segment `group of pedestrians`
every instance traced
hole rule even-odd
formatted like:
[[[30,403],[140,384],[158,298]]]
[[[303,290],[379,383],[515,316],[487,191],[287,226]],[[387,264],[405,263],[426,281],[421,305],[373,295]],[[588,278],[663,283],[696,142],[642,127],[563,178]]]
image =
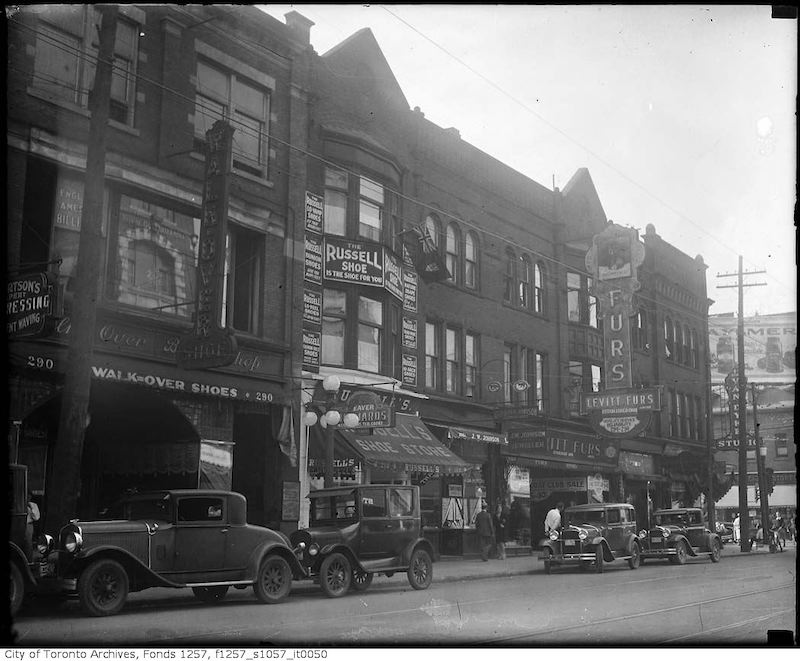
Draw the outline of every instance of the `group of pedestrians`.
[[[783,551],[786,545],[787,537],[792,541],[796,541],[796,534],[794,520],[790,518],[788,524],[779,511],[776,511],[770,522],[770,539],[765,540],[764,531],[760,523],[756,522],[750,536],[751,543],[756,546],[760,543],[774,543],[778,550]],[[741,540],[741,520],[738,512],[733,521],[733,542],[738,544]]]
[[[481,557],[482,561],[488,561],[492,548],[495,548],[497,559],[506,560],[505,544],[506,540],[506,530],[508,526],[510,510],[505,503],[497,503],[494,515],[489,513],[487,505],[484,501],[481,511],[477,514],[475,522],[477,533],[480,539]]]

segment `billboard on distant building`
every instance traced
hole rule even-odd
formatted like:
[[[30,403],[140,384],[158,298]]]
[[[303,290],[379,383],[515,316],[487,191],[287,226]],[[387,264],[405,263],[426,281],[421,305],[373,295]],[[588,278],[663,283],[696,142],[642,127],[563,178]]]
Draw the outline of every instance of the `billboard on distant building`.
[[[797,323],[796,312],[754,316],[744,318],[744,356],[745,374],[749,382],[764,384],[775,384],[794,383],[796,378],[795,360],[797,343],[796,339]],[[709,320],[709,346],[711,366],[711,379],[713,384],[723,384],[726,376],[737,367],[738,327],[738,317],[732,315],[710,315]]]

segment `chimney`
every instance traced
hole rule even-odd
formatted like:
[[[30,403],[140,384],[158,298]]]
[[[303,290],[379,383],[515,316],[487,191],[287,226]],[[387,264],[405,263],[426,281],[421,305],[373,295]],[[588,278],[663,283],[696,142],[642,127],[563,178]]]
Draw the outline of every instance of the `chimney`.
[[[310,45],[310,32],[311,28],[315,23],[296,11],[292,11],[284,15],[286,23],[289,30],[295,38],[304,45]]]

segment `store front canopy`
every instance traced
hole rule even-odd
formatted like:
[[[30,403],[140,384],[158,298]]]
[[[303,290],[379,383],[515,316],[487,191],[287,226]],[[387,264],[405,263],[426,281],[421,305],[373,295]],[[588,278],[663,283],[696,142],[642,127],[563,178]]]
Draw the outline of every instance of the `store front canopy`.
[[[390,470],[424,473],[445,474],[462,474],[471,466],[437,440],[433,433],[418,417],[406,414],[396,413],[396,426],[389,428],[374,428],[371,434],[340,430],[336,433],[344,438],[352,449],[367,465]]]
[[[770,509],[777,508],[784,508],[789,507],[794,509],[797,505],[797,489],[796,485],[776,485],[773,490],[773,493],[768,495],[767,501]],[[739,505],[739,495],[738,486],[734,486],[715,504],[716,508],[725,509],[738,509]],[[760,507],[760,501],[756,501],[756,490],[754,486],[749,486],[747,498],[748,507],[753,508]]]

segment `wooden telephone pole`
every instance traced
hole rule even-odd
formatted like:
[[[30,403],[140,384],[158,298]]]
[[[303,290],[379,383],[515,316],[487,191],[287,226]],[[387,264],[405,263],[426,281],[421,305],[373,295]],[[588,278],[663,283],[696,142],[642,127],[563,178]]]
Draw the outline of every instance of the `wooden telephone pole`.
[[[80,477],[84,438],[88,424],[88,414],[91,379],[91,366],[102,259],[102,221],[106,150],[106,129],[108,121],[113,57],[118,11],[118,5],[99,5],[98,10],[103,19],[99,34],[99,49],[93,88],[89,98],[90,122],[78,256],[75,274],[75,291],[70,314],[71,324],[57,438],[52,466],[52,475],[46,497],[45,519],[48,529],[56,530],[70,519],[76,517],[80,488]]]
[[[749,527],[749,513],[747,499],[747,407],[744,338],[744,320],[743,291],[745,286],[763,286],[767,283],[751,283],[745,284],[743,280],[744,275],[762,273],[766,271],[743,271],[743,258],[739,255],[738,273],[718,274],[717,277],[738,277],[738,285],[718,285],[718,288],[727,288],[738,287],[738,314],[737,337],[737,351],[736,355],[738,368],[737,376],[738,396],[738,437],[739,445],[738,464],[739,468],[738,473],[739,512],[740,522],[740,551],[745,552],[750,552]]]

